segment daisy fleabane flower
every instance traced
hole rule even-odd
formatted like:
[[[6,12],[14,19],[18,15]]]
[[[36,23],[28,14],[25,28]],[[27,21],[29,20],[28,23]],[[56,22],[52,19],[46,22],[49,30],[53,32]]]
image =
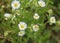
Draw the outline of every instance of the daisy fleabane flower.
[[[33,31],[38,31],[39,30],[39,26],[36,24],[37,25],[33,25]]]
[[[18,25],[19,29],[21,30],[25,30],[27,28],[27,24],[24,22],[20,22]]]
[[[36,13],[34,13],[36,14],[32,17],[37,20],[37,18],[38,20],[40,16]]]
[[[56,23],[56,21],[55,17],[50,17],[50,23]]]
[[[12,14],[6,13],[5,12],[4,17],[8,18],[12,16],[10,15]]]
[[[15,1],[12,1],[11,5],[12,9],[19,9],[20,7],[20,2],[17,0],[13,0]]]
[[[18,31],[18,36],[24,36],[25,35],[25,31],[20,31],[19,33]]]
[[[44,7],[46,6],[45,2],[43,0],[39,0],[38,2],[39,6]]]

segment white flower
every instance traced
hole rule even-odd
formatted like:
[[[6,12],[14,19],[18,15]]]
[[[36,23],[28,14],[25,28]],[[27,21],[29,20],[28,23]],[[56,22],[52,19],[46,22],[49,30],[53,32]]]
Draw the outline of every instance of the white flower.
[[[12,14],[6,13],[5,12],[4,17],[8,18],[12,16],[10,15]]]
[[[12,8],[13,9],[19,9],[20,7],[20,2],[16,0],[14,0],[14,2],[13,0],[11,4]]]
[[[46,5],[44,1],[40,0],[38,2],[38,3],[41,7],[45,7]]]
[[[35,14],[33,17],[35,19],[39,19],[40,16],[36,13]]]
[[[18,25],[19,29],[21,30],[25,30],[27,28],[27,24],[24,22],[20,22]]]
[[[55,17],[50,17],[50,23],[56,23],[56,21]]]
[[[21,31],[17,34],[20,36],[24,36],[25,35],[25,31]]]
[[[39,26],[37,25],[33,25],[33,29],[34,31],[38,31],[39,30]]]

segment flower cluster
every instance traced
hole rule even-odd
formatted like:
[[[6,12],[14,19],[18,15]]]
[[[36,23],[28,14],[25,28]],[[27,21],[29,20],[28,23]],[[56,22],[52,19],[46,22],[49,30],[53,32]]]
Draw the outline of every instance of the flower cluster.
[[[20,22],[18,25],[18,26],[20,30],[21,31],[17,34],[20,36],[23,36],[25,33],[26,28],[27,30],[27,24],[24,22]]]
[[[25,31],[27,28],[27,24],[24,22],[20,22],[18,25],[20,32],[17,34],[20,36],[24,36],[25,35]],[[35,32],[39,30],[39,26],[36,24],[37,25],[33,25],[32,29],[34,30],[32,31],[36,31]]]
[[[18,33],[19,36],[24,36],[25,35],[25,31],[28,27],[27,23],[26,23],[23,21],[19,23],[18,26],[20,31]],[[11,4],[12,10],[18,10],[19,9],[21,4],[18,0],[14,0],[14,2],[13,0]],[[39,26],[40,25],[36,24],[32,26],[32,30],[36,32],[37,31],[39,30]],[[40,7],[45,7],[46,5],[46,4],[43,0],[39,0],[38,3]],[[51,17],[49,20],[50,24],[56,23],[56,21],[55,17]],[[38,13],[36,13],[33,15],[33,19],[38,20],[40,19],[40,17]],[[7,13],[4,14],[5,20],[6,20],[12,16],[11,14]],[[15,17],[15,14],[14,17],[13,16],[12,21]],[[33,0],[29,0],[31,1]],[[17,14],[18,14],[18,13],[17,12]]]

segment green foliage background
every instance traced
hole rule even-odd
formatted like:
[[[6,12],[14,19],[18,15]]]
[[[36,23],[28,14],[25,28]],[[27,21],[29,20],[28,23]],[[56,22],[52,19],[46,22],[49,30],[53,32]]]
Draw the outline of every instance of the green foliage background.
[[[11,5],[12,0],[0,0],[0,43],[60,43],[60,0],[44,0],[46,3],[46,7],[43,7],[43,8],[39,6],[38,6],[37,2],[39,1],[37,0],[32,0],[32,2],[29,2],[29,0],[19,0],[21,3],[21,7],[16,11],[17,10],[12,10]],[[27,23],[28,27],[26,31],[26,35],[22,37],[18,36],[19,28],[18,27],[18,23],[21,21],[23,21]],[[40,28],[38,32],[34,32],[30,29],[32,29],[31,24],[42,24],[39,26]],[[51,16],[55,16],[56,18],[56,24],[50,25],[49,24],[49,19]],[[6,21],[4,18],[4,14],[6,13],[11,13],[13,16]],[[38,13],[40,17],[40,19],[38,20],[34,20],[33,17],[33,15],[36,13]],[[15,14],[16,16],[15,20],[14,18],[13,21],[11,19]],[[52,9],[52,13],[51,11],[48,12],[49,9]],[[17,11],[20,15],[20,16],[17,15]]]

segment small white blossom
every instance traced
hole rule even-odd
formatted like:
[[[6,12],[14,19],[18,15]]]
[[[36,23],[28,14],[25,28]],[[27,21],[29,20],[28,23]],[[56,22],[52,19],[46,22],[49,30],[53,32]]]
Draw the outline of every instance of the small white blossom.
[[[25,31],[21,31],[17,34],[20,36],[24,36],[25,35]]]
[[[20,22],[18,25],[19,29],[21,30],[25,30],[27,28],[27,24],[24,22]]]
[[[37,18],[38,20],[40,16],[36,13],[34,13],[36,14],[32,17],[37,20]]]
[[[5,12],[4,17],[8,18],[12,16],[10,15],[12,14],[6,13]]]
[[[11,5],[12,9],[19,9],[20,7],[20,2],[16,0],[12,1]]]
[[[56,21],[55,17],[50,17],[50,23],[56,23]]]
[[[34,31],[38,31],[39,30],[39,26],[37,25],[33,25],[33,29]]]
[[[45,2],[41,0],[38,1],[39,6],[44,7],[46,6]]]

